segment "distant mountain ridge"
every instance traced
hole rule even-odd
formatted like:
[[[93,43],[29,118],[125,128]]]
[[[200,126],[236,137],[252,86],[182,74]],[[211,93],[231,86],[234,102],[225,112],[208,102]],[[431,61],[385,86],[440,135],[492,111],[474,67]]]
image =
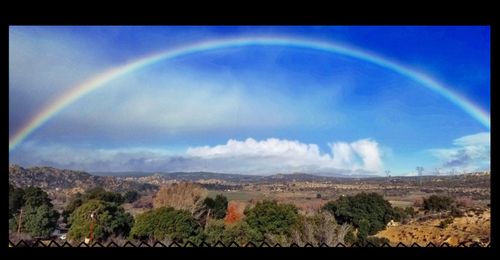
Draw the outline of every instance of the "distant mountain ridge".
[[[207,172],[199,171],[201,172],[153,172],[149,173],[145,172],[96,172],[91,174],[102,176],[129,177],[133,177],[138,178],[152,176],[158,176],[168,180],[191,181],[195,181],[211,179],[217,179],[229,181],[255,182],[258,181],[262,182],[291,181],[295,180],[298,181],[324,181],[335,180],[343,178],[356,179],[370,177],[374,176],[351,176],[339,174],[336,174],[332,176],[319,175],[304,173],[292,173],[286,174],[280,173],[272,175],[260,175],[238,174],[225,173]]]
[[[46,190],[65,189],[75,189],[84,190],[95,187],[100,186],[112,191],[121,192],[128,190],[145,191],[151,191],[158,188],[156,185],[140,183],[130,181],[122,180],[118,178],[110,176],[95,176],[86,172],[63,169],[59,169],[51,167],[36,167],[24,168],[18,165],[9,165],[9,182],[18,187],[36,186]]]

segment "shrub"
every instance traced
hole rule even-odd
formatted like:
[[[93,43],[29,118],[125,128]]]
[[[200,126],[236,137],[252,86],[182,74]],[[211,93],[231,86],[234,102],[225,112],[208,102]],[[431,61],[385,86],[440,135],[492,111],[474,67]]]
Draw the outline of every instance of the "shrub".
[[[263,235],[267,234],[276,235],[289,235],[292,229],[298,225],[299,221],[298,209],[293,204],[279,204],[275,201],[265,200],[257,203],[253,208],[247,208],[244,213],[246,216],[245,220],[251,228],[256,230]]]
[[[235,223],[227,225],[224,231],[223,236],[223,242],[227,245],[232,241],[234,241],[240,245],[244,245],[249,242],[258,243],[263,241],[264,237],[262,233],[257,229],[252,227],[245,221],[240,221]]]
[[[427,211],[442,211],[449,210],[452,208],[453,200],[452,198],[445,196],[431,195],[431,196],[424,200],[423,205],[424,203],[424,209]]]
[[[450,213],[452,217],[462,217],[464,214],[458,207],[454,206],[452,206],[451,211]]]
[[[188,240],[199,243],[201,231],[201,227],[189,212],[185,210],[177,210],[171,207],[160,207],[162,208],[155,209],[142,214],[137,217],[134,225],[130,232],[130,238],[134,238],[143,240],[151,238],[157,240],[161,240],[168,239],[182,243],[186,242]]]
[[[302,244],[309,243],[317,245],[324,243],[331,246],[336,246],[339,242],[343,244],[347,233],[349,232],[351,228],[348,224],[338,225],[333,215],[327,211],[321,211],[311,216],[301,216],[298,228],[293,231],[291,239],[298,244]]]
[[[373,237],[368,237],[366,240],[362,241],[359,242],[361,246],[365,246],[369,244],[367,243],[370,243],[377,247],[379,247],[383,245],[385,243],[389,244],[390,243],[389,239],[382,237],[377,237],[371,236]]]
[[[332,213],[333,213],[337,221],[341,224],[346,223],[351,224],[358,228],[359,228],[359,235],[363,236],[372,235],[385,228],[386,224],[393,218],[394,212],[389,202],[383,198],[380,194],[374,193],[363,193],[365,192],[354,195],[356,196],[348,196],[342,197],[335,201],[330,201],[322,208]]]
[[[419,208],[423,207],[424,203],[424,199],[422,198],[419,198],[415,199],[413,206]]]
[[[448,225],[453,223],[453,218],[451,217],[449,217],[444,220],[440,222],[439,227],[442,228],[446,228]]]
[[[417,213],[414,209],[413,207],[406,207],[404,211],[405,211],[406,214],[410,217],[415,217]]]
[[[209,220],[204,231],[204,236],[205,242],[209,243],[209,244],[213,245],[219,241],[222,241],[224,237],[225,225],[223,220],[222,220],[212,219],[214,220]]]
[[[231,224],[237,222],[242,219],[243,215],[238,212],[237,205],[233,203],[231,203],[228,208],[227,211],[227,213],[224,219],[224,222],[227,224]]]
[[[123,197],[120,193],[118,193],[107,191],[104,188],[100,187],[97,187],[87,190],[84,196],[84,201],[95,199],[118,204],[122,204],[125,201]]]
[[[135,202],[139,197],[139,196],[138,192],[134,191],[128,191],[124,194],[123,198],[125,202],[130,203]]]
[[[456,199],[456,203],[457,207],[459,207],[470,208],[472,206],[473,202],[471,198],[472,197],[467,196],[463,196]]]

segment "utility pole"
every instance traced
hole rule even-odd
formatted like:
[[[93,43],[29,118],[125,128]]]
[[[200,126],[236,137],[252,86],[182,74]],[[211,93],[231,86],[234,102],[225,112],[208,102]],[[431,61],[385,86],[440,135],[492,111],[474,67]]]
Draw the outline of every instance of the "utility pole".
[[[419,166],[417,167],[416,168],[417,172],[418,170],[418,181],[420,187],[422,184],[422,173],[424,170],[424,168],[420,166]]]

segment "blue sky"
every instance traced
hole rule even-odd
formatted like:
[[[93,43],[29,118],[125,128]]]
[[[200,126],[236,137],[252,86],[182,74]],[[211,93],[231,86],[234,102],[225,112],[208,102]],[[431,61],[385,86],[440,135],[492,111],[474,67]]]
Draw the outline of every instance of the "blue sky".
[[[10,162],[25,166],[46,165],[92,171],[191,171],[200,170],[237,173],[260,174],[303,172],[323,174],[380,174],[389,169],[393,175],[414,174],[415,167],[421,165],[430,173],[437,168],[442,172],[485,169],[490,168],[490,151],[489,130],[450,101],[409,78],[377,65],[338,54],[281,46],[248,46],[202,52],[159,62],[128,74],[83,97],[61,111],[30,135],[8,155]],[[9,33],[9,133],[11,137],[39,111],[73,86],[106,70],[149,54],[207,40],[254,36],[303,38],[337,43],[370,52],[423,73],[441,82],[489,113],[490,109],[490,27],[335,27],[331,26],[277,27],[252,26],[238,27],[133,27],[11,27]]]

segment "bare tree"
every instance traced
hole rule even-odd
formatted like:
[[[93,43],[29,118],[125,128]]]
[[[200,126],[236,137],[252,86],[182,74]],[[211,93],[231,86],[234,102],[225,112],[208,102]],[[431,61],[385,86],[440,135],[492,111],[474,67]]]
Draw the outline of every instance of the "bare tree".
[[[297,230],[293,230],[291,238],[291,241],[301,245],[308,243],[319,246],[320,244],[324,243],[330,246],[334,246],[340,243],[344,243],[344,238],[350,229],[350,225],[347,224],[339,225],[332,214],[326,211],[321,211],[310,217],[304,217],[301,222],[301,227]]]
[[[203,200],[208,196],[208,191],[204,188],[197,184],[185,182],[177,183],[169,185],[162,186],[158,192],[155,196],[153,200],[153,204],[154,208],[163,207],[171,207],[182,210],[187,210],[196,217],[198,215],[203,215],[201,212],[203,208]]]

